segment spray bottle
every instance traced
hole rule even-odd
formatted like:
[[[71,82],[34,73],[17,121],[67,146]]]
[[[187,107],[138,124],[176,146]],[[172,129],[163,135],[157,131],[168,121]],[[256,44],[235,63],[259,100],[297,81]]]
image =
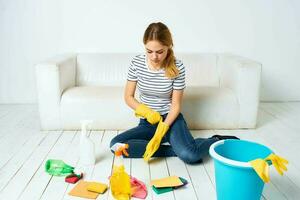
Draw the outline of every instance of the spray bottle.
[[[128,144],[118,143],[117,143],[110,148],[115,152],[115,157],[112,174],[110,178],[110,184],[111,192],[114,198],[118,200],[126,200],[130,199],[131,195],[131,191],[130,178],[128,174],[126,173],[125,168],[123,162],[123,154],[127,156],[128,156],[126,149],[128,149]]]
[[[81,130],[80,149],[80,164],[83,165],[94,165],[95,163],[95,149],[94,144],[88,136],[87,134],[87,130],[90,126],[92,122],[91,120],[82,120],[81,123]]]

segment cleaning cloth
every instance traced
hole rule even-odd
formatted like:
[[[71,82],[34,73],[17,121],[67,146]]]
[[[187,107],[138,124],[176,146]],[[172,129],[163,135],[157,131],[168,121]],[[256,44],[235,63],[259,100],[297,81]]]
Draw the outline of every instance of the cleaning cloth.
[[[145,184],[141,181],[136,178],[131,176],[130,179],[132,193],[132,197],[140,198],[141,199],[145,199],[147,196],[147,188]]]
[[[96,199],[98,197],[99,193],[88,191],[87,188],[90,183],[90,182],[85,181],[81,180],[80,180],[68,194],[72,196],[80,197],[85,198],[92,199]]]

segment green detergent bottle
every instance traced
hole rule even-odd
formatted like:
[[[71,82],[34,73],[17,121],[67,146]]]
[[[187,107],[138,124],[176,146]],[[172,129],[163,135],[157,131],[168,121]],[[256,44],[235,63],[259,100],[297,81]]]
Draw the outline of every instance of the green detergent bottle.
[[[50,175],[57,176],[65,176],[69,174],[73,173],[74,167],[68,165],[61,160],[58,160],[50,159],[46,161],[45,168],[46,172],[50,174]]]

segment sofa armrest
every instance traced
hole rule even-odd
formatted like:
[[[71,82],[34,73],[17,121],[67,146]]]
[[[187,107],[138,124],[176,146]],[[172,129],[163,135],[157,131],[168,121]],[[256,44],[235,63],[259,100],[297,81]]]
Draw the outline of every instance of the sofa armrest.
[[[76,55],[66,54],[65,55],[61,55],[42,62],[36,65],[36,78],[39,110],[41,127],[42,130],[46,130],[61,129],[60,108],[60,102],[63,91],[70,87],[75,87],[76,67]]]
[[[229,88],[233,90],[237,96],[238,102],[240,107],[239,128],[255,128],[256,126],[258,108],[259,104],[260,88],[261,75],[262,65],[255,61],[249,59],[234,55],[230,54],[219,54],[218,57],[217,62],[220,72],[220,87],[224,87]]]

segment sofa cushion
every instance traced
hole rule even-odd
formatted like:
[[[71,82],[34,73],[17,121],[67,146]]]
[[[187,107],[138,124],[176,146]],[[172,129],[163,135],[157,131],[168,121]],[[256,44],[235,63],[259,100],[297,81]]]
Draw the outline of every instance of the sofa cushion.
[[[138,119],[134,116],[134,112],[125,104],[123,96],[124,87],[109,87],[84,86],[80,87],[74,87],[67,90],[63,93],[61,101],[61,113],[62,125],[64,129],[80,129],[80,121],[86,119],[94,119],[93,129],[101,129],[101,127],[106,127],[106,129],[116,130],[117,129],[126,129],[137,125]]]
[[[101,129],[101,127],[107,127],[107,129],[125,129],[132,128],[138,124],[138,118],[134,117],[134,112],[125,104],[123,96],[124,91],[124,87],[109,87],[83,86],[81,87],[74,87],[67,90],[63,93],[61,103],[61,114],[62,124],[64,129],[80,129],[80,120],[87,119],[96,119],[93,125],[93,129]],[[182,108],[182,112],[186,119],[189,129],[218,128],[222,127],[227,128],[238,128],[238,122],[239,110],[238,101],[232,91],[226,88],[210,87],[186,87],[184,94],[184,99]]]
[[[239,128],[239,105],[237,97],[232,90],[227,88],[209,87],[187,87],[184,93],[184,98],[182,108],[182,112],[184,115],[190,129],[211,129],[226,128],[230,129]]]

